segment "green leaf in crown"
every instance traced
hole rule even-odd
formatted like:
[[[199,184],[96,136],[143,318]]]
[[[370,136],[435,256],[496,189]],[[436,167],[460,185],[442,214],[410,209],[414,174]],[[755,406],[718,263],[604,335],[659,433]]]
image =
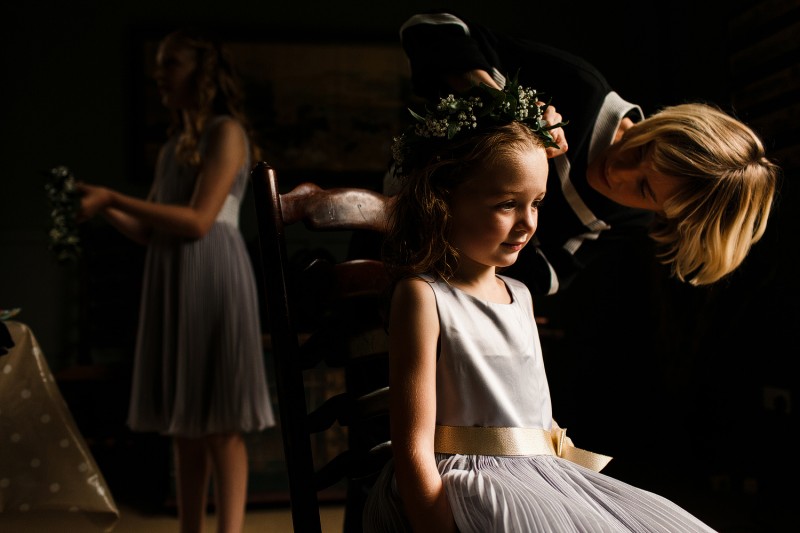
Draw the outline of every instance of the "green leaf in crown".
[[[452,94],[440,99],[438,104],[433,108],[426,107],[425,112],[421,114],[409,109],[411,115],[416,122],[401,135],[394,138],[392,150],[396,173],[400,175],[407,174],[418,162],[414,161],[418,146],[453,139],[463,132],[475,129],[481,126],[499,125],[515,121],[523,123],[543,139],[545,146],[558,148],[549,130],[565,126],[569,122],[560,122],[549,126],[543,118],[543,110],[549,105],[549,101],[543,105],[537,105],[542,94],[533,89],[519,86],[518,74],[509,79],[503,89],[496,89],[483,83],[473,87],[462,96],[457,97]]]

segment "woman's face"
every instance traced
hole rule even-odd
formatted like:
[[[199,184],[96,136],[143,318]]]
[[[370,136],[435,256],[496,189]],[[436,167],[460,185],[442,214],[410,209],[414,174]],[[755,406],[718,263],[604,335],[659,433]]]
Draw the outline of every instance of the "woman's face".
[[[174,43],[161,43],[157,53],[156,60],[155,78],[161,97],[163,106],[172,109],[184,109],[192,107],[195,103],[195,81],[194,77],[197,67],[197,55],[194,50]]]
[[[592,188],[620,205],[663,213],[664,202],[680,191],[683,179],[664,174],[653,169],[648,157],[641,158],[638,151],[619,152],[613,145],[591,163],[587,171],[587,181]]]
[[[452,222],[451,244],[460,251],[459,268],[467,264],[494,267],[506,267],[514,263],[523,247],[529,242],[538,225],[538,208],[546,192],[548,165],[544,149],[537,148],[508,156],[478,170],[475,176],[456,188],[450,203]]]

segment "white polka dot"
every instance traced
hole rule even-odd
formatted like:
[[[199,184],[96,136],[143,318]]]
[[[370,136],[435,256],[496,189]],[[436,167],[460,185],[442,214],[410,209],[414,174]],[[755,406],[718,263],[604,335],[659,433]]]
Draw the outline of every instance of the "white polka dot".
[[[105,491],[103,487],[99,486],[98,485],[97,490],[98,495],[103,496],[105,496]]]
[[[41,351],[39,347],[38,346],[34,346],[32,350],[32,353],[33,351],[34,355],[39,356],[41,355]]]
[[[21,435],[18,433],[13,433],[10,437],[10,439],[12,443],[16,443],[21,441]]]
[[[10,486],[10,480],[7,478],[3,478],[1,479],[0,480],[0,488],[6,488]]]
[[[51,418],[49,414],[43,414],[40,419],[40,421],[44,424],[46,424],[50,422]]]
[[[31,460],[30,465],[32,468],[36,468],[40,466],[41,464],[41,460],[37,458],[35,458]]]
[[[60,491],[60,484],[58,483],[51,483],[49,487],[50,492],[52,493],[56,493]]]
[[[6,374],[10,374],[13,369],[12,365],[10,364],[5,364],[3,368],[3,373]]]
[[[59,445],[61,448],[65,448],[69,447],[69,440],[65,438],[66,439],[62,439],[59,443]]]
[[[89,468],[88,464],[84,462],[83,462],[78,465],[78,470],[83,473],[87,472]]]
[[[31,396],[31,391],[28,389],[23,389],[20,394],[23,399],[29,399]]]
[[[19,511],[24,512],[26,512],[30,510],[30,505],[28,504],[21,504],[19,507]]]

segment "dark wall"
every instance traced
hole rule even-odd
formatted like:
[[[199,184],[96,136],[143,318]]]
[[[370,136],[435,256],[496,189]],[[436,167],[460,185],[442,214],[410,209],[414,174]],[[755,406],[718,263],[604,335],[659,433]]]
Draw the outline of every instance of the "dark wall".
[[[117,3],[37,1],[5,4],[2,8],[3,30],[0,35],[3,71],[0,146],[5,164],[0,209],[0,236],[4,260],[0,268],[0,306],[20,308],[52,361],[72,360],[77,344],[74,332],[81,283],[74,267],[56,268],[45,246],[49,217],[42,190],[41,171],[57,165],[68,165],[79,179],[106,184],[134,194],[145,194],[150,177],[131,174],[142,166],[132,159],[131,147],[142,118],[131,111],[142,85],[136,83],[141,67],[139,40],[144,33],[157,34],[184,24],[208,25],[234,34],[306,40],[377,40],[396,43],[400,24],[416,11],[439,5],[456,6],[461,13],[516,34],[535,36],[586,56],[602,67],[621,94],[652,112],[660,105],[691,98],[725,99],[724,19],[703,6],[693,6],[693,16],[686,18],[678,8],[654,17],[643,14],[632,1],[601,4],[577,2],[542,3],[492,2],[406,2],[381,5],[370,2],[307,2],[283,5],[277,10],[268,2],[162,2],[146,1]]]
[[[517,35],[541,39],[588,58],[601,69],[620,94],[652,113],[661,106],[693,100],[712,101],[730,111],[734,84],[728,63],[747,30],[729,31],[729,19],[753,2],[672,2],[642,10],[642,2],[514,2],[510,1],[410,2],[301,2],[276,4],[272,2],[165,2],[145,0],[134,2],[8,2],[1,8],[0,61],[4,72],[0,90],[0,148],[4,165],[0,193],[0,308],[22,307],[19,319],[31,325],[53,367],[62,369],[78,360],[81,340],[78,327],[87,281],[77,266],[56,267],[47,249],[45,232],[49,223],[39,171],[61,164],[69,165],[79,179],[107,184],[133,194],[144,194],[150,178],[130,175],[140,165],[131,160],[133,132],[141,127],[131,109],[137,95],[132,92],[140,63],[136,55],[139,36],[189,24],[210,25],[231,33],[304,40],[376,40],[397,43],[398,27],[414,12],[439,5],[454,6],[462,14]],[[797,259],[787,242],[797,227],[789,215],[796,191],[793,183],[785,188],[783,204],[767,235],[736,274],[714,288],[694,289],[671,279],[653,257],[649,242],[630,247],[602,262],[569,293],[537,304],[565,338],[545,338],[556,415],[584,447],[637,460],[681,442],[676,455],[709,476],[719,472],[742,479],[763,474],[767,447],[734,437],[737,429],[755,433],[776,415],[774,398],[791,400],[797,386],[784,347],[795,344],[789,333],[798,320],[798,284],[791,270]],[[135,319],[129,304],[136,299],[138,278],[109,276],[120,298],[120,313],[102,328],[131,342]],[[141,258],[139,249],[122,247],[118,252],[129,267]],[[94,346],[96,357],[104,357],[103,347]],[[767,137],[768,147],[781,140]]]

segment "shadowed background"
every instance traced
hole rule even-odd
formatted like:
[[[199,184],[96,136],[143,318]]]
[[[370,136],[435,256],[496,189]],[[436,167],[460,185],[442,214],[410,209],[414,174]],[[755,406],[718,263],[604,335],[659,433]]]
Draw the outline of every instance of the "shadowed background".
[[[681,0],[642,10],[640,1],[528,3],[506,1],[396,2],[218,2],[33,2],[1,6],[0,148],[3,165],[0,211],[0,308],[22,307],[19,318],[33,329],[87,437],[105,434],[97,420],[120,425],[126,408],[125,369],[132,358],[143,250],[122,240],[101,222],[91,224],[83,263],[57,266],[47,248],[48,211],[40,171],[66,164],[76,177],[144,196],[151,180],[147,148],[163,138],[163,111],[151,102],[154,86],[145,73],[153,42],[169,30],[189,24],[217,29],[231,41],[309,43],[322,47],[363,42],[399,48],[398,28],[411,14],[427,8],[448,7],[498,30],[547,42],[588,58],[604,73],[616,91],[651,114],[661,106],[696,100],[712,101],[754,126],[786,173],[782,195],[767,234],[736,273],[714,287],[697,289],[673,281],[653,258],[649,242],[637,243],[595,265],[569,292],[537,303],[537,311],[551,320],[543,335],[555,415],[579,446],[616,456],[606,472],[672,497],[723,531],[753,531],[781,524],[785,494],[779,480],[797,465],[791,430],[796,429],[797,379],[790,366],[798,320],[798,281],[795,275],[797,221],[789,214],[797,207],[798,117],[800,6],[789,0],[694,2]],[[108,453],[109,483],[122,494],[137,492],[115,477],[114,454],[97,443],[98,463]],[[256,239],[252,205],[243,205],[242,226],[246,240]],[[723,511],[703,517],[699,502],[745,513],[738,524]],[[358,185],[380,188],[381,173],[360,172]],[[81,370],[91,366],[93,394],[72,392],[84,386]],[[249,91],[249,104],[257,108],[267,95]],[[160,447],[159,441],[140,440],[132,445]],[[334,172],[325,177],[347,181]],[[690,485],[692,496],[680,491]]]

